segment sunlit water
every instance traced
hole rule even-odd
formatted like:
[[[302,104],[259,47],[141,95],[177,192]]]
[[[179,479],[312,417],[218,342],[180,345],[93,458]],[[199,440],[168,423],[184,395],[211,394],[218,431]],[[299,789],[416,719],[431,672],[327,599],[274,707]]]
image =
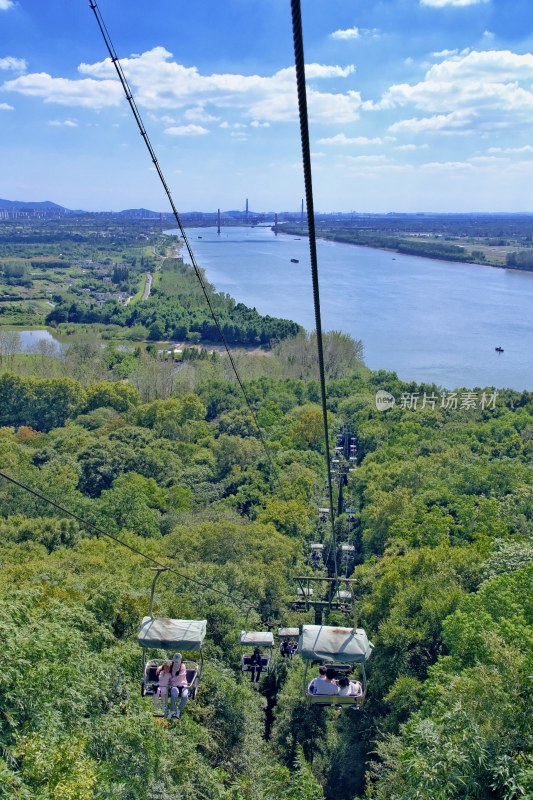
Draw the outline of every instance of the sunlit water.
[[[40,342],[44,342],[51,348],[55,348],[55,352],[59,353],[62,348],[62,343],[56,338],[46,329],[21,330],[15,329],[11,329],[18,333],[20,338],[20,352],[27,353],[36,352],[36,348]]]
[[[323,330],[341,330],[364,342],[366,364],[371,368],[396,371],[402,379],[431,382],[447,388],[491,386],[533,390],[533,274],[468,264],[438,261],[369,248],[319,241],[317,245]],[[315,329],[308,239],[282,235],[277,236],[268,228],[223,228],[220,237],[214,228],[189,228],[187,234],[199,265],[205,268],[208,279],[215,287],[264,314],[293,319],[309,330]],[[501,355],[495,351],[496,345],[505,349]]]

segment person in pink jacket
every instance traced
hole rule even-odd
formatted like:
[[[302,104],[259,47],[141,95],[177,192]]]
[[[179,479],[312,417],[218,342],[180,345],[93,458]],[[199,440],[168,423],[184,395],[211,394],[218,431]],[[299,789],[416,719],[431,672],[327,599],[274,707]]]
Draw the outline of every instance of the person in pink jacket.
[[[160,701],[163,715],[166,715],[167,709],[167,704],[171,675],[172,661],[166,661],[157,668],[158,684],[157,688],[153,696],[154,712],[158,711],[159,700]]]
[[[172,665],[170,675],[170,710],[167,716],[170,720],[172,717],[179,718],[187,702],[188,696],[187,673],[185,664],[180,653],[174,653],[172,660]],[[178,696],[180,699],[180,705],[178,709],[176,708]]]

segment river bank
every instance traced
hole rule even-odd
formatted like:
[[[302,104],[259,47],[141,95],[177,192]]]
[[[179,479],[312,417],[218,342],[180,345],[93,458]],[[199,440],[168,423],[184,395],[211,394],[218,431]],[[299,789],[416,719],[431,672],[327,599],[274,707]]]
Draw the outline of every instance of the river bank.
[[[440,239],[427,236],[405,238],[392,236],[383,237],[375,233],[362,235],[359,229],[351,232],[334,231],[328,232],[318,226],[316,230],[317,239],[355,246],[365,247],[434,260],[494,267],[515,270],[521,272],[533,272],[533,251],[518,246],[490,244],[472,240],[462,240],[460,244],[454,239],[444,242]],[[278,234],[308,238],[307,229],[300,226],[284,224],[278,227]],[[524,257],[526,252],[531,259],[531,264],[525,265],[509,263],[509,259]]]

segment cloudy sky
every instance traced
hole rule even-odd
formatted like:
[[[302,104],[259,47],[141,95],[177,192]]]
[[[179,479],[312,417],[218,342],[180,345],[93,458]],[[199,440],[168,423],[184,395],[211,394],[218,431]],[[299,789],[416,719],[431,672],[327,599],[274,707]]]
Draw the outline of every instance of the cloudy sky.
[[[533,3],[529,0],[302,0],[315,203],[318,211],[533,211]],[[179,211],[243,208],[247,197],[252,210],[299,210],[303,189],[289,0],[150,0],[99,0],[99,6]],[[166,200],[110,62],[88,0],[0,0],[0,197],[13,200],[51,200],[73,209],[108,210],[141,207],[167,211]]]

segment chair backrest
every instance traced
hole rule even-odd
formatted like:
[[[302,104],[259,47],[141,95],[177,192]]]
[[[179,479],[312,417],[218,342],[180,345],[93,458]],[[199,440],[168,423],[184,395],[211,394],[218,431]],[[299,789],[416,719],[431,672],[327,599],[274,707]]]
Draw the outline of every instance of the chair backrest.
[[[157,667],[157,665],[152,665],[148,667],[147,672],[147,680],[150,682],[158,682]]]
[[[190,686],[193,682],[197,674],[197,670],[195,669],[187,669],[187,674],[186,672],[187,678],[187,684]]]

